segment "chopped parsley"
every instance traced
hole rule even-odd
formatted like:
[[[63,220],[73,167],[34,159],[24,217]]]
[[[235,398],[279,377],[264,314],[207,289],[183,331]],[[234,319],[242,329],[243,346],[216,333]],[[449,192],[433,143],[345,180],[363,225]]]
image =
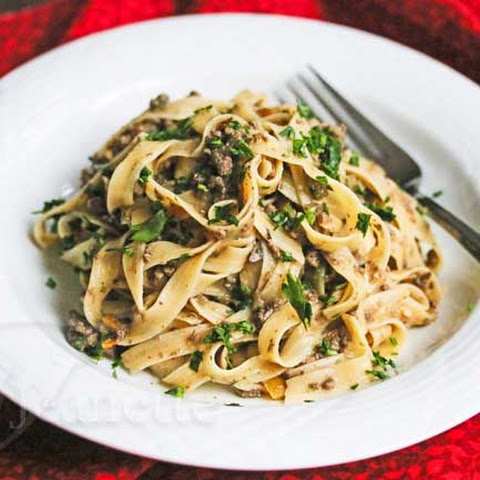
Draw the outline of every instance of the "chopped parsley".
[[[288,139],[293,140],[295,136],[295,134],[294,129],[290,126],[288,126],[279,132],[279,135]]]
[[[305,211],[305,218],[310,225],[312,225],[315,223],[316,217],[315,209],[314,208],[310,208],[306,210]]]
[[[228,323],[224,323],[215,327],[212,332],[206,335],[203,340],[203,343],[210,344],[221,342],[223,343],[229,354],[236,352],[237,348],[232,343],[232,333],[236,331],[246,334],[251,334],[255,332],[255,326],[251,322],[245,321],[239,321],[241,322]]]
[[[147,167],[143,167],[140,172],[139,179],[138,177],[138,182],[143,185],[147,183],[149,178],[152,174],[152,171]]]
[[[154,215],[148,220],[139,224],[133,225],[130,226],[130,231],[133,232],[131,239],[138,242],[147,243],[157,238],[162,232],[166,224],[167,220],[167,214],[165,210],[160,206]]]
[[[189,367],[192,371],[198,372],[201,361],[202,363],[203,357],[203,352],[196,350],[198,351],[193,352],[190,358]]]
[[[176,386],[164,392],[165,394],[170,395],[176,398],[182,398],[185,396],[186,390],[185,388],[180,386]]]
[[[374,360],[372,362],[373,365],[385,369],[389,366],[390,367],[395,368],[396,366],[395,362],[391,359],[387,359],[387,358],[382,356],[379,351],[373,351]]]
[[[388,374],[384,371],[382,370],[367,370],[364,372],[375,377],[380,380],[385,380],[389,378]]]
[[[55,279],[52,277],[48,277],[48,278],[45,284],[48,288],[53,289],[55,289],[57,287],[57,283]]]
[[[240,283],[233,291],[233,295],[235,300],[234,303],[235,303],[234,307],[235,311],[239,311],[244,309],[252,305],[253,300],[252,299],[252,293],[249,287],[245,284]]]
[[[359,386],[359,384],[357,383],[355,384],[350,386],[350,390],[356,390]]]
[[[61,205],[65,203],[65,199],[59,198],[57,199],[53,199],[49,201],[45,201],[43,206],[41,210],[38,210],[31,213],[38,214],[45,213],[57,206]]]
[[[372,365],[373,369],[370,370],[366,370],[366,373],[373,376],[378,379],[383,381],[389,378],[389,368],[393,369],[396,368],[396,364],[392,359],[388,359],[384,357],[377,351],[373,351],[373,356]]]
[[[233,120],[228,123],[228,127],[229,127],[235,130],[239,130],[241,127],[242,126],[240,122],[236,120]]]
[[[434,192],[433,192],[432,196],[433,198],[437,198],[441,196],[442,194],[443,196],[443,192],[442,190],[438,190]]]
[[[235,157],[237,158],[241,158],[252,159],[254,155],[248,144],[245,140],[241,139],[238,139],[230,149],[230,153]]]
[[[466,311],[468,314],[472,313],[475,307],[475,304],[472,302],[468,302],[466,305]]]
[[[203,183],[199,183],[197,186],[197,189],[204,192],[208,192],[209,191],[208,187],[204,184]]]
[[[308,148],[307,143],[305,139],[293,139],[292,144],[293,149],[293,153],[296,155],[304,158],[308,156]]]
[[[64,249],[64,250],[68,250],[72,248],[75,245],[74,238],[73,236],[67,236],[61,238],[62,245]]]
[[[230,224],[237,226],[239,225],[239,221],[237,216],[232,213],[233,206],[234,208],[234,203],[230,203],[223,205],[219,206],[215,206],[215,212],[214,210],[215,217],[209,220],[207,224],[212,224],[219,223],[225,221]]]
[[[366,234],[368,229],[371,217],[371,214],[359,213],[357,216],[357,219],[356,228],[363,234],[364,238]]]
[[[361,186],[357,184],[358,185],[354,185],[353,190],[355,193],[361,196],[364,196],[367,192],[367,190],[366,189],[361,187]]]
[[[302,118],[309,119],[314,118],[314,113],[312,109],[308,106],[304,104],[300,103],[297,106],[297,110],[299,114]]]
[[[287,204],[280,210],[269,213],[269,218],[274,224],[276,229],[283,226],[290,230],[295,231],[299,228],[301,223],[305,218],[305,214],[295,211],[291,205]]]
[[[374,212],[384,220],[389,222],[393,221],[396,217],[395,212],[394,214],[393,209],[391,206],[383,207],[380,206],[372,203],[366,203],[365,206]]]
[[[209,139],[207,143],[209,148],[220,148],[224,146],[222,139],[219,137],[213,137]]]
[[[323,204],[322,202],[322,211],[327,214],[331,213],[329,211],[329,209],[328,204],[324,202]]]
[[[190,117],[188,117],[177,121],[175,126],[166,130],[155,132],[149,133],[146,138],[151,141],[164,141],[168,140],[177,139],[183,140],[195,136],[196,134],[192,127],[192,122]]]
[[[398,344],[398,342],[396,338],[394,337],[390,337],[389,340],[392,346],[397,346]]]
[[[290,252],[286,252],[282,251],[280,255],[280,259],[284,262],[292,262],[295,260]]]
[[[316,347],[316,351],[320,354],[325,357],[332,356],[336,355],[338,352],[332,349],[331,346],[331,341],[328,339],[324,338],[320,344]]]
[[[306,300],[303,286],[301,280],[289,272],[287,275],[287,283],[282,285],[282,290],[287,300],[297,312],[306,329],[310,326],[312,314],[312,304]]]
[[[316,179],[316,181],[320,183],[325,185],[329,185],[328,178],[325,176],[318,176],[314,179]]]
[[[359,161],[360,157],[358,152],[354,151],[351,155],[349,161],[349,163],[353,166],[359,166]]]
[[[120,356],[118,354],[114,360],[111,365],[112,373],[112,377],[116,379],[117,377],[117,368],[122,364]]]

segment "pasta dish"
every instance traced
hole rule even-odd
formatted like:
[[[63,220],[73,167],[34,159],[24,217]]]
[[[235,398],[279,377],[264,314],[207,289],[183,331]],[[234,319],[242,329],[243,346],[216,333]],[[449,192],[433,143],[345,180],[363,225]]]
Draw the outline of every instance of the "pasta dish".
[[[171,102],[165,94],[152,100],[148,109],[119,130],[90,159],[91,165],[81,172],[81,187],[71,198],[46,201],[33,233],[39,247],[58,246],[63,260],[75,267],[84,290],[82,312],[71,311],[65,326],[66,339],[75,348],[95,358],[106,356],[132,373],[148,370],[168,387],[166,393],[178,397],[208,382],[227,385],[243,397],[264,397],[291,403],[312,400],[386,379],[396,372],[395,356],[403,349],[409,328],[427,325],[436,319],[440,294],[436,275],[442,259],[431,230],[415,200],[390,180],[379,166],[345,146],[345,126],[323,124],[306,104],[269,106],[264,96],[244,91],[228,102],[209,100],[193,91],[187,98]]]

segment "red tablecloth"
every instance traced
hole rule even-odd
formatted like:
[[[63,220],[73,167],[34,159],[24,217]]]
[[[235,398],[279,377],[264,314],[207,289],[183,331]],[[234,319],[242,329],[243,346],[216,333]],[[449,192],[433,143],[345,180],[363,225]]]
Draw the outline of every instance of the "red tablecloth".
[[[31,58],[59,44],[87,34],[123,24],[159,17],[184,13],[231,11],[268,12],[323,19],[371,31],[412,46],[445,62],[480,83],[480,0],[195,0],[51,0],[38,7],[0,15],[0,76]],[[121,453],[75,437],[29,416],[25,417],[28,428],[19,431],[15,440],[10,424],[17,425],[23,415],[18,407],[0,397],[0,479],[61,480],[116,480],[183,479],[216,480],[227,478],[234,480],[260,479],[271,480],[379,480],[428,479],[451,480],[480,479],[480,415],[441,435],[415,446],[381,457],[345,465],[301,471],[266,473],[225,472],[206,469],[197,469],[157,462]]]

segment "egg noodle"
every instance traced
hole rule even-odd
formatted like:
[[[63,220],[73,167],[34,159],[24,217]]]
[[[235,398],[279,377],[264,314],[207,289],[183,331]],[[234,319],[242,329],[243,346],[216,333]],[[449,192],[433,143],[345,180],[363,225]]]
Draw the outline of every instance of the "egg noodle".
[[[408,329],[429,324],[436,318],[440,295],[436,274],[441,262],[440,251],[416,201],[389,179],[380,167],[344,146],[345,127],[322,124],[306,105],[268,105],[264,96],[244,91],[228,102],[208,100],[193,91],[188,97],[171,103],[164,94],[151,101],[149,109],[118,131],[91,159],[91,166],[82,171],[82,188],[69,199],[46,202],[33,232],[38,246],[62,245],[61,258],[75,267],[84,288],[83,314],[72,313],[65,328],[68,341],[76,348],[93,356],[109,355],[133,374],[147,369],[170,387],[167,393],[179,397],[207,382],[228,385],[242,396],[263,396],[291,403],[311,400],[386,379],[396,371],[395,357],[405,343]]]

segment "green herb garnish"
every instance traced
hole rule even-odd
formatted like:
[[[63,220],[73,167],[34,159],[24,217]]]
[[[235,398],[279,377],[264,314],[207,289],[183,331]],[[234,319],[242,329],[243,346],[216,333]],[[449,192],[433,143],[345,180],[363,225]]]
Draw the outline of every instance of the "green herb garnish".
[[[212,332],[205,336],[203,340],[204,343],[209,344],[220,342],[224,344],[226,349],[229,354],[233,353],[237,351],[236,347],[231,342],[233,332],[239,331],[245,334],[251,334],[255,332],[255,326],[251,322],[245,321],[239,321],[241,322],[228,323],[224,323],[215,327]]]
[[[309,119],[314,118],[314,113],[312,109],[308,106],[304,104],[300,103],[297,106],[297,110],[299,114],[302,118]]]
[[[443,192],[442,190],[438,190],[434,192],[433,192],[432,196],[433,198],[437,198],[441,196],[442,194],[443,196]]]
[[[359,163],[360,157],[358,152],[354,151],[351,155],[349,161],[349,163],[353,166],[359,166]]]
[[[324,338],[321,343],[317,346],[316,351],[322,355],[323,356],[332,356],[337,355],[338,352],[332,349],[331,348],[331,341],[328,339]]]
[[[310,325],[312,314],[312,305],[306,299],[303,286],[301,281],[289,272],[287,275],[287,283],[282,285],[282,290],[286,298],[299,315],[300,319],[307,329]]]
[[[166,224],[168,218],[165,210],[161,206],[156,213],[148,220],[139,224],[133,225],[130,226],[130,231],[134,232],[131,238],[134,241],[142,242],[143,243],[147,243],[157,238],[162,232]]]
[[[305,218],[309,224],[309,225],[313,225],[315,223],[316,217],[316,213],[314,208],[310,208],[306,210],[305,211]]]
[[[372,366],[375,368],[371,370],[366,370],[366,373],[373,376],[378,379],[385,380],[389,378],[389,368],[395,369],[396,365],[392,359],[388,359],[384,357],[377,351],[372,351],[373,355]]]
[[[229,127],[235,130],[239,130],[241,127],[242,126],[241,123],[236,120],[233,120],[228,123],[228,127]]]
[[[388,374],[382,370],[366,370],[365,373],[369,374],[375,377],[380,380],[385,380],[389,378]]]
[[[48,278],[45,284],[48,288],[53,289],[55,289],[57,287],[57,283],[55,279],[52,277],[48,277]]]
[[[139,179],[138,177],[138,182],[143,185],[147,183],[149,178],[152,174],[152,171],[147,167],[143,167],[140,172]]]
[[[374,212],[384,220],[389,222],[393,221],[396,217],[395,213],[393,212],[393,208],[389,206],[385,207],[382,207],[372,203],[366,203],[365,206]]]
[[[396,338],[394,337],[390,337],[389,340],[392,346],[397,346],[398,344],[398,342]]]
[[[224,146],[224,144],[221,138],[219,137],[214,137],[210,139],[209,139],[207,143],[210,148],[220,148]]]
[[[146,138],[151,141],[164,141],[168,140],[177,139],[183,140],[192,137],[196,135],[195,131],[192,127],[192,122],[190,117],[188,117],[177,121],[175,126],[166,130],[155,132],[149,133]]]
[[[170,395],[176,398],[182,398],[184,397],[186,393],[186,389],[185,388],[180,386],[176,386],[164,392],[165,394]]]
[[[65,199],[59,198],[57,199],[53,199],[49,201],[45,201],[42,209],[32,212],[34,214],[38,214],[45,213],[57,206],[61,205],[65,203]]]
[[[308,148],[307,143],[305,139],[293,139],[292,143],[293,153],[298,156],[306,158],[308,155]]]
[[[230,153],[235,157],[240,158],[252,159],[254,155],[248,144],[245,140],[241,139],[238,139],[230,149]]]
[[[290,126],[288,126],[279,132],[279,135],[288,139],[293,140],[295,136],[295,134],[294,129]]]
[[[282,226],[286,227],[290,230],[295,231],[299,228],[301,223],[305,218],[305,213],[300,213],[294,210],[291,205],[287,204],[280,210],[269,213],[269,218],[274,224],[276,229]]]
[[[203,357],[203,352],[196,350],[198,351],[193,352],[190,358],[189,367],[192,371],[198,372],[201,361],[202,363]]]
[[[230,224],[237,226],[239,225],[238,217],[232,214],[232,210],[234,206],[234,203],[230,203],[223,205],[219,206],[215,206],[215,212],[214,210],[215,217],[209,220],[207,224],[212,224],[219,223],[225,221]]]
[[[371,217],[371,214],[359,213],[357,216],[357,219],[356,228],[363,234],[364,238],[366,234],[368,229]]]
[[[326,176],[318,176],[314,179],[320,183],[326,185],[328,185],[329,184],[328,179]]]
[[[280,259],[284,262],[292,262],[295,260],[290,252],[281,252],[280,257]]]

